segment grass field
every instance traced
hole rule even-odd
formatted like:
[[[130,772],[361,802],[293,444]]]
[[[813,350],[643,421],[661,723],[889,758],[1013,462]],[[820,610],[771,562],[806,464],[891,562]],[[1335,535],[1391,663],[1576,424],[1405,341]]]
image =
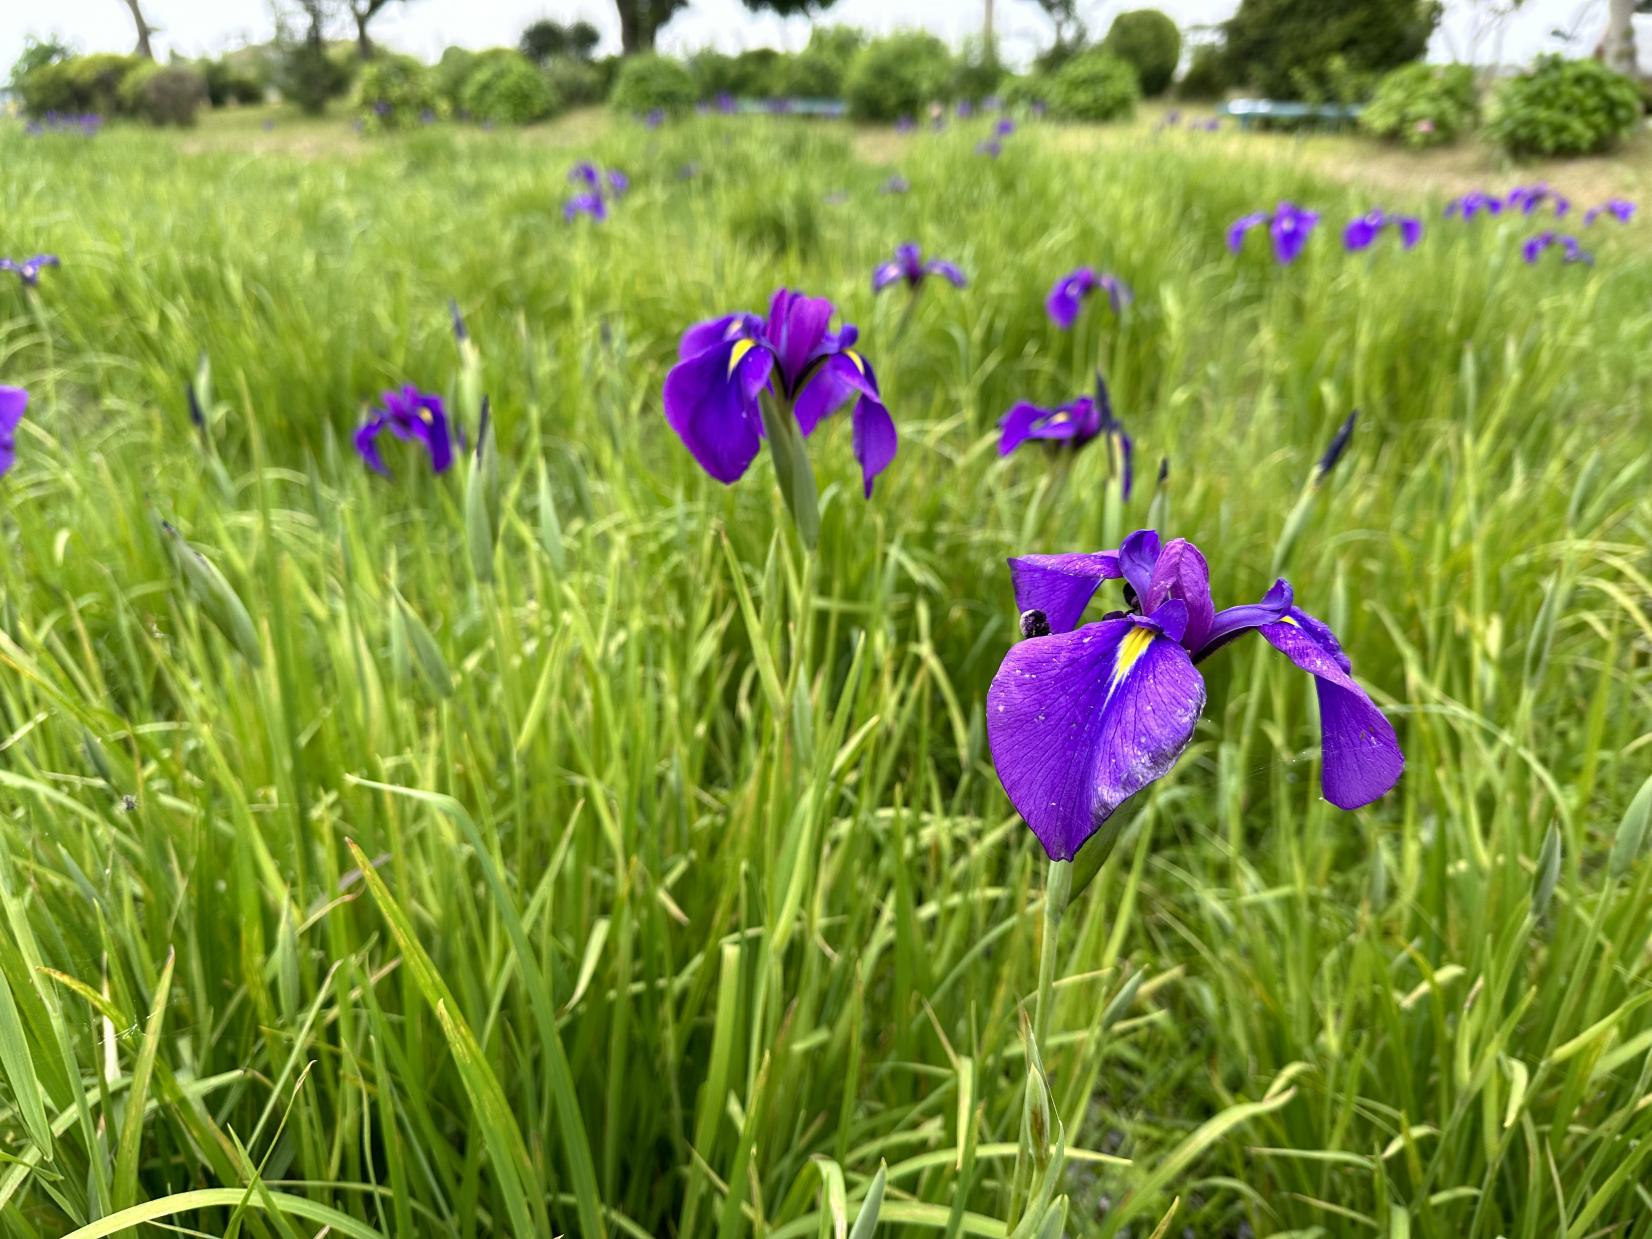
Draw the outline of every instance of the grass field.
[[[1652,1236],[1652,862],[1643,853],[1652,729],[1652,420],[1647,411],[1652,270],[1641,221],[1588,230],[1595,266],[1521,262],[1530,219],[1441,220],[1442,198],[1371,187],[1263,141],[1138,128],[1124,141],[1024,126],[996,162],[973,153],[987,122],[898,140],[774,119],[702,119],[656,131],[584,121],[525,135],[434,129],[369,142],[335,125],[265,131],[251,118],[186,137],[114,128],[91,140],[0,129],[0,252],[60,254],[32,294],[0,272],[0,381],[32,392],[0,514],[0,1235],[606,1235],[842,1236],[878,1177],[884,1235],[1075,1235]],[[1066,912],[1041,1057],[1066,1154],[1042,1171],[1021,1147],[1042,1092],[1020,1028],[1039,983],[1045,857],[998,787],[985,741],[984,691],[1018,629],[1006,555],[1109,547],[1148,519],[1208,553],[1218,604],[1254,600],[1283,565],[1304,605],[1330,620],[1408,754],[1397,790],[1353,815],[1322,801],[1310,683],[1252,636],[1206,666],[1211,703],[1179,769],[1138,799],[1111,857]],[[830,297],[859,328],[901,435],[900,455],[863,502],[845,414],[811,439],[823,524],[813,556],[793,536],[766,454],[730,489],[706,478],[663,423],[660,389],[684,326],[766,302],[780,285]],[[363,468],[349,437],[380,389],[406,382],[461,397],[447,298],[464,311],[492,407],[498,491],[467,464],[436,478],[398,443],[389,481]],[[1100,364],[1140,456],[1133,498],[1110,503],[1106,451],[997,457],[995,419],[1016,400],[1066,401]],[[909,238],[970,274],[968,289],[929,288],[903,329],[901,293],[872,298],[870,269]],[[1260,235],[1231,256],[1228,223],[1288,196],[1326,215],[1302,259],[1276,268]],[[1124,276],[1137,299],[1120,320],[1094,301],[1071,336],[1044,317],[1050,282],[1084,262]],[[600,227],[561,219],[576,155],[625,170],[633,186]],[[1344,255],[1340,224],[1373,205],[1423,214],[1423,243]],[[1358,430],[1289,546],[1281,537],[1316,458],[1352,407]],[[205,352],[212,377],[204,431],[191,426],[184,391]],[[911,193],[877,192],[895,166]]]

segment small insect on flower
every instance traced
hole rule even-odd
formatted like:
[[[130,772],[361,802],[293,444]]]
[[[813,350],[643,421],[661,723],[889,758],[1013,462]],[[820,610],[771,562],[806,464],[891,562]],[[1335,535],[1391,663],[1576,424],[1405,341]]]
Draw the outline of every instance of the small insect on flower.
[[[1408,250],[1414,247],[1422,236],[1423,226],[1421,220],[1415,216],[1390,214],[1381,210],[1373,210],[1350,221],[1344,232],[1344,246],[1350,252],[1361,251],[1369,247],[1385,228],[1393,228],[1400,236],[1402,248]]]
[[[38,254],[20,261],[0,257],[0,271],[10,271],[16,274],[23,286],[31,288],[37,286],[42,270],[48,267],[60,267],[61,263],[57,255],[47,254]]]
[[[16,451],[15,434],[30,400],[27,391],[19,387],[0,386],[0,478],[7,474],[15,463]]]
[[[366,464],[380,475],[391,475],[378,446],[378,436],[387,428],[399,440],[419,442],[426,450],[434,473],[441,474],[451,466],[454,456],[454,442],[443,400],[438,396],[421,392],[414,385],[406,385],[399,390],[387,390],[381,395],[382,408],[375,410],[354,434],[354,446]]]
[[[1070,330],[1076,320],[1084,301],[1097,289],[1104,290],[1115,315],[1122,314],[1124,307],[1131,303],[1133,295],[1128,285],[1112,274],[1098,273],[1094,268],[1086,266],[1077,269],[1057,280],[1047,295],[1046,308],[1048,315],[1061,330]]]
[[[1264,224],[1268,225],[1275,258],[1280,265],[1289,265],[1299,256],[1319,221],[1319,213],[1300,207],[1289,201],[1281,201],[1272,212],[1258,212],[1242,216],[1230,226],[1227,236],[1229,250],[1237,254],[1241,250],[1247,231]]]
[[[755,458],[765,436],[760,400],[766,396],[780,403],[804,439],[811,435],[820,422],[852,401],[852,447],[862,469],[864,493],[869,499],[875,478],[894,460],[898,437],[870,362],[854,349],[859,333],[851,323],[830,332],[833,303],[784,289],[775,293],[766,317],[748,313],[732,314],[690,327],[681,338],[678,363],[667,376],[663,392],[666,421],[701,467],[715,479],[728,485],[741,477]]]
[[[1558,246],[1564,254],[1564,264],[1579,263],[1592,266],[1594,256],[1582,247],[1577,237],[1569,234],[1558,234],[1552,231],[1545,231],[1529,238],[1522,244],[1521,251],[1524,260],[1528,265],[1537,263],[1546,250]]]
[[[1392,789],[1404,769],[1404,758],[1392,726],[1351,674],[1350,662],[1325,623],[1296,607],[1290,583],[1279,579],[1260,602],[1215,611],[1210,595],[1208,565],[1196,546],[1180,538],[1163,545],[1153,530],[1138,530],[1113,552],[1027,556],[1009,560],[1024,639],[1010,648],[987,693],[988,738],[996,771],[1007,794],[1052,860],[1070,860],[1126,800],[1169,772],[1188,744],[1206,701],[1205,686],[1195,664],[1252,629],[1314,679],[1320,706],[1323,795],[1342,810],[1363,807]],[[1123,579],[1127,609],[1081,626],[1082,615],[1103,581]]]
[[[1459,217],[1468,220],[1483,212],[1489,215],[1499,215],[1504,208],[1504,201],[1499,197],[1477,190],[1448,201],[1444,211],[1445,218]]]
[[[893,260],[880,264],[873,272],[872,289],[875,294],[897,283],[904,282],[910,290],[916,292],[929,276],[937,276],[959,288],[965,287],[967,280],[961,270],[953,263],[937,259],[924,262],[919,245],[910,242],[897,245]]]
[[[1584,224],[1589,227],[1603,214],[1609,214],[1623,224],[1629,223],[1636,211],[1636,204],[1626,199],[1612,198],[1605,203],[1589,208],[1584,214]]]

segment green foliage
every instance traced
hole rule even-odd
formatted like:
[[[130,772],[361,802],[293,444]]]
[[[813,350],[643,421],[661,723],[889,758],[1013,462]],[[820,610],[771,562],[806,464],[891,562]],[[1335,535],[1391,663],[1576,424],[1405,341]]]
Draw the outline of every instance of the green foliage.
[[[68,59],[74,54],[68,45],[54,38],[40,39],[32,35],[26,35],[24,49],[11,68],[9,82],[10,90],[21,92],[25,78],[35,71]]]
[[[774,48],[754,48],[739,53],[734,59],[732,70],[734,85],[730,93],[740,97],[760,98],[779,94],[781,90],[780,73],[785,56]]]
[[[1516,157],[1590,154],[1607,150],[1635,130],[1642,115],[1640,94],[1633,82],[1592,59],[1568,60],[1558,56],[1541,57],[1529,71],[1502,83],[1494,95],[1486,135],[1508,154]]]
[[[1450,143],[1474,126],[1477,110],[1477,91],[1473,67],[1459,64],[1435,66],[1418,62],[1392,71],[1382,79],[1360,118],[1361,127],[1376,136],[1403,143],[1416,149]]]
[[[278,72],[277,83],[283,96],[309,114],[318,115],[324,113],[329,103],[347,93],[353,81],[357,67],[353,56],[340,55],[328,46],[303,39],[284,49]]]
[[[1126,119],[1132,115],[1141,93],[1135,70],[1130,64],[1101,49],[1093,49],[1074,57],[1050,77],[1048,102],[1052,116],[1067,120],[1106,121]]]
[[[669,115],[680,115],[692,109],[697,97],[694,79],[682,62],[668,57],[653,54],[627,58],[622,64],[609,97],[609,103],[616,111],[636,115],[645,115],[656,110]]]
[[[156,124],[191,128],[196,122],[198,108],[209,103],[207,77],[192,65],[185,63],[166,65],[148,61],[135,68],[123,78],[119,92],[122,113]]]
[[[836,98],[841,95],[846,67],[835,58],[810,51],[784,58],[779,62],[777,78],[779,95],[794,98]]]
[[[986,44],[977,36],[967,40],[955,63],[951,94],[955,97],[977,103],[996,93],[1005,76],[1006,69],[999,56],[996,44]]]
[[[209,103],[214,107],[222,107],[232,104],[250,105],[262,102],[265,95],[265,83],[246,63],[225,57],[216,59],[204,59],[194,63],[204,77]]]
[[[694,83],[698,100],[709,100],[721,94],[737,95],[741,93],[735,89],[737,78],[735,57],[708,48],[694,53],[688,58],[687,65]]]
[[[1136,70],[1142,93],[1148,96],[1158,96],[1169,88],[1181,56],[1181,35],[1174,21],[1157,9],[1124,11],[1116,17],[1101,45],[1102,50],[1122,59]]]
[[[1229,86],[1227,60],[1224,49],[1220,45],[1207,43],[1197,46],[1192,53],[1187,70],[1176,84],[1176,93],[1179,98],[1197,101],[1213,101],[1223,97]]]
[[[409,127],[425,119],[439,117],[446,112],[446,103],[439,90],[435,73],[415,58],[380,51],[362,70],[357,86],[357,104],[359,117],[367,131],[374,132]]]
[[[470,119],[483,123],[523,125],[546,119],[559,109],[561,102],[544,74],[518,53],[506,51],[497,55],[489,55],[465,77],[461,90],[460,105]]]
[[[600,41],[600,32],[591,23],[582,20],[566,24],[543,18],[529,25],[520,37],[519,48],[522,55],[542,67],[552,60],[565,58],[588,62]]]
[[[1420,58],[1443,10],[1439,0],[1241,0],[1239,10],[1223,25],[1229,81],[1273,99],[1343,98],[1354,81],[1375,81],[1373,76]]]
[[[1007,74],[1000,79],[995,91],[1006,107],[1015,110],[1024,110],[1049,103],[1050,93],[1050,75],[1035,71],[1027,74]]]
[[[120,90],[124,79],[142,63],[136,56],[99,53],[49,61],[28,72],[18,85],[24,109],[32,115],[40,115],[50,111],[81,114],[118,115],[122,110]]]
[[[954,68],[950,52],[941,40],[925,33],[903,33],[872,41],[853,58],[843,89],[852,116],[860,120],[891,122],[904,116],[918,116],[931,102],[949,99]]]
[[[599,103],[606,97],[606,85],[603,71],[591,61],[564,56],[554,56],[545,63],[543,71],[554,93],[568,106],[585,106]]]

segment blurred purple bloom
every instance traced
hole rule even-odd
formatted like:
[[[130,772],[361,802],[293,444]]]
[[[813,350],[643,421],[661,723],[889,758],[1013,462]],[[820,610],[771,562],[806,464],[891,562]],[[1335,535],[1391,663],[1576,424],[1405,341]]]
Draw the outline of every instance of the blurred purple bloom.
[[[0,477],[4,476],[14,465],[16,456],[15,433],[29,402],[28,392],[20,387],[0,386]]]
[[[1545,202],[1551,203],[1555,217],[1563,217],[1570,210],[1570,200],[1553,190],[1545,183],[1541,182],[1530,186],[1520,186],[1510,191],[1505,200],[1505,204],[1512,209],[1518,207],[1523,214],[1530,215]]]
[[[1576,237],[1569,234],[1558,234],[1552,231],[1545,231],[1527,239],[1521,246],[1522,257],[1527,264],[1535,264],[1546,250],[1558,246],[1563,250],[1565,263],[1580,263],[1588,265],[1593,263],[1593,255],[1584,249]]]
[[[847,322],[835,333],[828,330],[835,311],[831,302],[782,289],[775,292],[767,317],[742,312],[694,325],[681,338],[678,363],[664,381],[665,419],[703,469],[715,479],[728,485],[741,477],[757,455],[765,434],[759,402],[765,392],[788,407],[803,438],[809,437],[820,422],[852,401],[852,447],[862,469],[864,493],[869,499],[875,478],[894,460],[898,437],[870,363],[853,348],[859,332]]]
[[[1069,860],[1125,801],[1171,771],[1188,743],[1206,702],[1205,685],[1194,664],[1252,629],[1315,680],[1320,710],[1323,795],[1340,809],[1366,806],[1396,785],[1405,764],[1394,729],[1351,674],[1350,662],[1329,626],[1295,606],[1291,584],[1279,579],[1259,603],[1214,610],[1207,563],[1196,546],[1179,538],[1163,545],[1153,530],[1137,530],[1114,552],[1022,556],[1009,561],[1024,639],[1010,648],[987,693],[987,731],[995,769],[1008,796],[1052,860]],[[1104,580],[1124,579],[1127,609],[1080,627],[1084,611]]]
[[[1281,201],[1272,213],[1260,212],[1242,216],[1230,226],[1227,236],[1228,248],[1235,253],[1240,252],[1247,231],[1263,224],[1268,224],[1276,261],[1282,265],[1288,265],[1298,257],[1319,220],[1319,214],[1288,201]]]
[[[1168,128],[1177,126],[1181,119],[1181,115],[1180,111],[1176,109],[1172,109],[1165,114],[1161,119],[1158,126],[1160,128]]]
[[[23,285],[31,288],[37,286],[41,271],[47,267],[60,267],[61,263],[57,255],[47,254],[37,254],[20,262],[7,258],[0,258],[0,271],[10,271],[16,274]]]
[[[586,215],[596,222],[606,221],[608,214],[606,201],[601,194],[577,194],[565,203],[563,211],[565,222],[571,222],[581,215]]]
[[[381,397],[383,407],[374,411],[354,435],[354,446],[366,464],[376,472],[388,476],[389,472],[378,447],[378,437],[387,427],[394,436],[404,441],[417,441],[426,448],[434,474],[442,474],[452,465],[453,443],[443,401],[437,396],[421,392],[413,385],[406,385],[399,390],[386,390]]]
[[[1046,298],[1046,309],[1049,316],[1061,330],[1069,330],[1075,322],[1084,300],[1098,288],[1105,291],[1115,314],[1120,314],[1133,298],[1131,291],[1123,281],[1110,274],[1098,274],[1094,268],[1086,266],[1077,269],[1056,281]]]
[[[1344,242],[1346,250],[1353,252],[1367,249],[1384,229],[1392,228],[1399,232],[1403,249],[1409,250],[1416,245],[1422,234],[1422,223],[1417,217],[1405,215],[1392,215],[1380,210],[1373,210],[1350,221],[1344,232]]]
[[[1212,117],[1204,120],[1193,122],[1189,127],[1194,130],[1205,132],[1218,132],[1221,126],[1221,119],[1217,117]]]
[[[904,194],[910,191],[911,186],[908,179],[898,173],[890,176],[880,188],[880,192],[886,194]]]
[[[1601,214],[1609,214],[1621,223],[1628,224],[1636,211],[1636,204],[1626,199],[1612,198],[1605,203],[1589,208],[1584,215],[1584,222],[1586,226],[1592,225]]]
[[[1476,190],[1447,202],[1444,213],[1447,218],[1460,216],[1464,219],[1471,219],[1482,211],[1491,215],[1500,214],[1504,206],[1504,201],[1496,196]]]
[[[737,103],[733,96],[727,92],[720,92],[716,97],[715,104],[716,110],[720,113],[726,115],[734,114],[738,109]]]
[[[1311,480],[1316,484],[1336,466],[1351,439],[1359,413],[1359,409],[1353,409],[1333,436],[1325,452],[1317,463]]]
[[[973,105],[968,99],[959,101],[956,108],[957,116],[961,119],[966,119],[973,115]]]
[[[977,154],[996,159],[1002,154],[1003,143],[997,138],[984,139],[976,145],[975,150]]]
[[[644,123],[648,129],[658,129],[664,124],[665,114],[661,108],[654,108],[649,111],[644,118]]]
[[[1048,106],[1046,102],[1042,99],[1034,99],[1030,106],[1030,110],[1035,117],[1042,118],[1046,115]]]
[[[950,262],[938,259],[924,262],[919,246],[913,242],[897,245],[893,260],[881,264],[873,271],[872,288],[875,294],[896,283],[904,281],[910,290],[916,291],[929,276],[939,276],[960,289],[967,284],[966,278],[958,267]]]
[[[1016,130],[1016,123],[1010,117],[1002,117],[995,123],[994,130],[995,135],[1001,138],[1012,135]]]
[[[913,132],[916,128],[916,122],[912,116],[904,115],[897,119],[895,123],[895,132],[904,134]]]

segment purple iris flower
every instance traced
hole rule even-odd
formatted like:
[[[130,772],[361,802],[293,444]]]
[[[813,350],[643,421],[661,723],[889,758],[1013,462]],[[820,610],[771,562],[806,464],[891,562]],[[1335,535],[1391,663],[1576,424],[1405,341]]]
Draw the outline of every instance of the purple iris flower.
[[[1016,130],[1016,123],[1010,117],[1002,117],[995,123],[994,130],[995,135],[1001,138],[1012,135]]]
[[[740,479],[758,453],[765,433],[759,403],[765,391],[788,406],[802,436],[808,438],[820,422],[853,400],[851,441],[862,471],[864,492],[869,499],[875,478],[891,463],[897,451],[897,434],[870,363],[854,349],[859,331],[847,322],[835,333],[828,330],[835,309],[830,301],[782,289],[775,292],[767,317],[742,312],[695,325],[682,335],[678,360],[663,385],[666,420],[703,469],[726,485]]]
[[[897,246],[893,260],[881,264],[873,271],[872,288],[875,294],[903,280],[914,293],[929,276],[939,276],[960,289],[967,284],[966,277],[954,263],[937,259],[924,262],[919,245],[909,242]]]
[[[366,464],[376,472],[388,477],[389,471],[380,452],[377,440],[381,432],[388,428],[394,436],[405,441],[418,441],[426,448],[434,474],[442,474],[452,465],[454,445],[443,401],[440,397],[422,392],[412,385],[406,385],[399,390],[386,390],[381,397],[383,407],[374,411],[354,434],[354,446]]]
[[[1268,223],[1276,261],[1282,265],[1288,265],[1298,257],[1320,218],[1317,212],[1300,207],[1290,201],[1281,201],[1272,213],[1258,212],[1242,216],[1229,227],[1226,244],[1234,254],[1240,251],[1246,233],[1253,228]]]
[[[581,215],[586,215],[596,222],[606,221],[608,214],[606,199],[599,193],[587,193],[573,196],[565,204],[563,210],[565,222],[571,222]]]
[[[983,140],[976,145],[975,150],[977,154],[996,159],[1002,154],[1003,144],[1001,140],[995,137]]]
[[[38,284],[40,273],[46,267],[60,267],[60,260],[56,255],[46,254],[37,254],[20,262],[8,258],[0,259],[0,271],[12,271],[17,275],[24,286],[33,288]]]
[[[1045,408],[1023,401],[1016,404],[1000,418],[1001,435],[998,450],[1000,456],[1007,456],[1028,439],[1046,440],[1076,449],[1091,441],[1102,431],[1102,416],[1093,399],[1087,395],[1052,409]]]
[[[1447,202],[1444,213],[1447,218],[1460,216],[1464,219],[1471,219],[1482,211],[1491,215],[1499,215],[1503,209],[1505,203],[1499,197],[1476,190]]]
[[[905,134],[913,132],[916,128],[916,122],[914,118],[908,115],[903,115],[896,120],[895,129],[897,133]]]
[[[1105,291],[1115,314],[1120,314],[1133,298],[1131,291],[1123,281],[1110,274],[1099,274],[1090,266],[1079,268],[1057,280],[1046,297],[1046,309],[1049,316],[1061,330],[1069,330],[1075,322],[1084,300],[1098,288]]]
[[[886,194],[904,194],[910,191],[911,186],[908,179],[898,173],[890,176],[880,188],[880,192]]]
[[[1558,234],[1552,231],[1545,231],[1528,238],[1521,246],[1522,257],[1527,264],[1535,264],[1543,253],[1551,247],[1558,246],[1564,251],[1564,263],[1582,263],[1588,265],[1593,263],[1593,257],[1591,253],[1583,249],[1578,239],[1570,234]]]
[[[663,110],[658,108],[654,108],[647,113],[644,119],[645,126],[651,129],[657,129],[663,125],[665,118],[665,114]]]
[[[1168,128],[1177,126],[1180,122],[1181,116],[1180,110],[1172,109],[1164,115],[1159,124],[1158,128]]]
[[[737,112],[738,106],[733,96],[727,92],[720,92],[715,98],[715,107],[718,112],[725,115],[731,115]]]
[[[1417,217],[1405,215],[1392,215],[1380,210],[1373,210],[1350,221],[1344,232],[1344,247],[1351,252],[1367,249],[1385,228],[1392,227],[1399,232],[1403,249],[1409,250],[1414,247],[1422,235],[1423,225]]]
[[[1570,210],[1570,200],[1553,190],[1545,183],[1538,183],[1530,186],[1520,186],[1510,191],[1505,200],[1505,204],[1512,209],[1518,207],[1523,214],[1530,215],[1545,202],[1551,202],[1555,217],[1562,217]]]
[[[1196,121],[1191,124],[1190,128],[1198,131],[1207,132],[1215,132],[1219,131],[1221,125],[1221,121],[1219,117],[1213,117],[1200,121]]]
[[[957,114],[960,119],[967,119],[973,115],[973,105],[968,99],[958,101],[956,110]]]
[[[0,386],[0,478],[9,472],[15,462],[15,433],[29,402],[28,392],[20,387]]]
[[[1251,629],[1315,678],[1322,728],[1322,792],[1333,805],[1348,810],[1370,803],[1394,787],[1405,764],[1393,727],[1351,675],[1350,663],[1328,626],[1295,606],[1291,584],[1279,579],[1259,603],[1215,611],[1210,595],[1208,566],[1198,547],[1180,538],[1163,545],[1153,530],[1138,530],[1115,552],[1026,556],[1009,560],[1024,639],[1009,650],[987,693],[988,738],[997,774],[1007,794],[1053,860],[1069,860],[1126,800],[1169,772],[1190,740],[1207,697],[1196,663]],[[1123,578],[1127,608],[1081,627],[1083,612],[1103,581]]]
[[[1584,215],[1584,222],[1586,226],[1592,225],[1601,214],[1609,214],[1621,223],[1628,224],[1636,211],[1636,204],[1626,199],[1612,198],[1605,203],[1589,208]]]

